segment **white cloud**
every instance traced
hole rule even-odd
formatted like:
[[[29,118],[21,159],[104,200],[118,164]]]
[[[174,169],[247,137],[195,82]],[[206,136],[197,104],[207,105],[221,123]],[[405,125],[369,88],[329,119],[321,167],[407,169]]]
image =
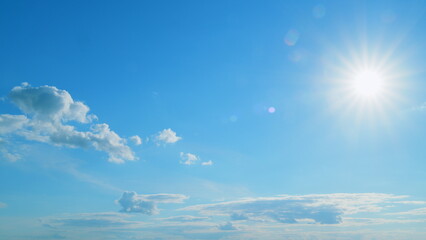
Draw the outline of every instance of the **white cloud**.
[[[213,163],[210,159],[209,161],[203,162],[200,164],[204,166],[209,166],[213,165]]]
[[[237,229],[231,222],[227,222],[227,223],[219,225],[218,224],[218,228],[219,230],[228,231],[237,230]]]
[[[77,131],[74,126],[68,123],[74,121],[84,124],[88,124],[97,117],[92,114],[88,114],[90,108],[80,101],[74,101],[71,96],[67,91],[58,89],[52,86],[31,87],[27,84],[23,84],[22,86],[14,87],[9,95],[10,100],[27,116],[21,115],[12,115],[6,114],[0,115],[0,133],[5,134],[14,134],[25,137],[28,140],[43,142],[59,146],[64,146],[74,148],[91,148],[108,153],[110,162],[118,163],[122,163],[127,160],[136,160],[136,157],[131,149],[127,146],[126,141],[109,128],[108,124],[92,124],[89,131]]]
[[[180,152],[180,156],[181,160],[180,163],[186,165],[192,165],[196,163],[200,158],[194,154],[188,153],[186,153]]]
[[[323,224],[337,224],[342,222],[342,215],[363,212],[377,212],[383,209],[382,204],[390,202],[396,199],[404,198],[406,196],[397,196],[389,194],[370,193],[358,194],[351,194],[340,193],[336,194],[326,194],[298,195],[294,196],[286,195],[276,197],[262,198],[252,198],[235,201],[198,205],[187,207],[181,210],[197,211],[205,215],[228,215],[234,220],[242,220],[267,221],[285,223],[300,223],[308,221]]]
[[[158,214],[158,210],[157,205],[159,203],[183,203],[184,200],[188,199],[188,197],[184,195],[180,194],[156,194],[140,195],[135,192],[127,191],[122,194],[121,198],[117,202],[122,206],[121,212],[138,213],[146,214],[147,215],[151,215]]]
[[[141,145],[142,143],[142,139],[138,136],[137,135],[130,137],[130,139],[133,143],[133,144],[137,145]]]
[[[169,128],[170,129],[165,129],[161,131],[155,136],[155,140],[159,143],[161,142],[166,143],[174,143],[182,139],[182,138],[176,135],[176,132]]]

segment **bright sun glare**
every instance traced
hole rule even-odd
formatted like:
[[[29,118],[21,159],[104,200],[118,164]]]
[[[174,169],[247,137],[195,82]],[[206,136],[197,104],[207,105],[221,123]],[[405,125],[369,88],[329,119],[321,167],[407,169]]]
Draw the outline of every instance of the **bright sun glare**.
[[[383,90],[384,86],[384,78],[382,74],[378,71],[370,70],[364,70],[357,73],[352,80],[352,86],[354,93],[360,97],[365,98],[371,98],[379,96]]]

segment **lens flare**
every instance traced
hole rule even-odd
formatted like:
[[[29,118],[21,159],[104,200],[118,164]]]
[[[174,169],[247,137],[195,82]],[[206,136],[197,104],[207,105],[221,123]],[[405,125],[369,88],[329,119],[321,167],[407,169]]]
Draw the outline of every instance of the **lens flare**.
[[[382,74],[380,72],[372,70],[365,70],[361,71],[355,75],[353,80],[352,81],[352,86],[354,93],[360,97],[367,98],[376,97],[380,95],[383,91],[384,85],[384,78]]]

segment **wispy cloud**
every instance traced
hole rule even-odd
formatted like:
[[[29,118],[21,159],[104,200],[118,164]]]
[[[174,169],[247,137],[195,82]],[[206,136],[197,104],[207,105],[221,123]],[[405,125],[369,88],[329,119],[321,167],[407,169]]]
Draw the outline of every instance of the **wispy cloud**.
[[[122,163],[127,160],[135,160],[136,157],[132,150],[127,145],[125,140],[109,128],[109,125],[105,123],[99,124],[91,124],[91,122],[98,118],[94,115],[89,113],[89,107],[82,102],[78,101],[74,101],[70,94],[65,90],[61,90],[53,86],[32,87],[26,83],[21,86],[14,87],[9,94],[9,99],[26,115],[16,115],[4,114],[0,115],[0,134],[11,134],[21,136],[28,140],[47,143],[58,146],[64,146],[72,148],[93,148],[97,150],[106,152],[109,156],[109,162]],[[88,131],[78,131],[72,122],[83,124],[90,124],[90,130]]]

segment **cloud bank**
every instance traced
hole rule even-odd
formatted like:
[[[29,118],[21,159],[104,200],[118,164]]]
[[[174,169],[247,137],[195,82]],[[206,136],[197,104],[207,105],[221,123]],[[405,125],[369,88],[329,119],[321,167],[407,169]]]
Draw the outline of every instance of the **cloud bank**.
[[[28,140],[47,143],[58,146],[63,146],[73,148],[91,148],[105,152],[109,155],[108,161],[116,163],[122,163],[128,160],[136,160],[136,156],[123,138],[110,129],[109,125],[105,123],[97,124],[90,123],[98,118],[94,115],[89,113],[89,107],[80,101],[74,101],[70,94],[66,90],[61,90],[53,86],[30,87],[27,83],[13,88],[8,96],[12,103],[14,104],[22,111],[23,115],[0,114],[0,134],[5,135],[16,135],[21,136]],[[79,131],[70,123],[89,124],[89,131]]]
[[[405,196],[397,196],[389,194],[369,193],[359,194],[350,194],[339,193],[335,194],[320,194],[295,196],[285,195],[276,197],[262,198],[254,198],[211,204],[204,204],[187,207],[181,210],[196,211],[204,215],[214,216],[229,215],[231,220],[249,220],[265,222],[277,222],[291,224],[309,222],[323,224],[338,224],[342,222],[342,215],[347,214],[353,214],[361,212],[379,212],[382,208],[381,204],[397,199],[403,198]]]

